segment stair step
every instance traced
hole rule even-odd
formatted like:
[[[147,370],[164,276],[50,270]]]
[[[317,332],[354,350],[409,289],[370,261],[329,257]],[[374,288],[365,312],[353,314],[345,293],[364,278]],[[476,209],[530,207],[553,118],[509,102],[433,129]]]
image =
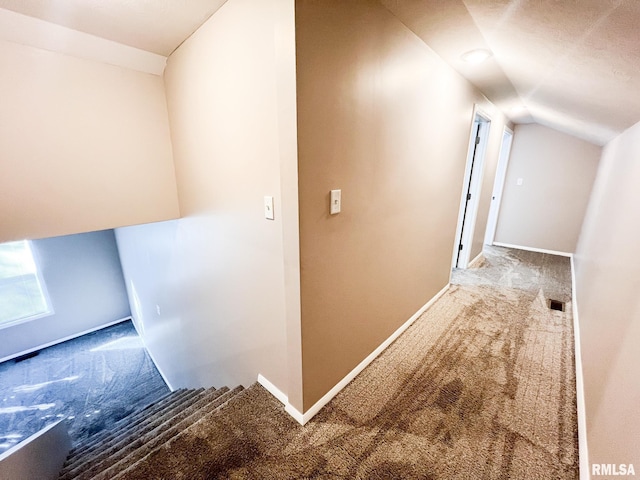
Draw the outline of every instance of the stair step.
[[[136,419],[130,422],[124,422],[120,429],[114,430],[110,430],[107,435],[93,441],[83,449],[71,454],[68,458],[63,469],[64,474],[80,462],[84,462],[83,458],[90,458],[119,436],[124,432],[129,431],[145,424],[151,418],[155,415],[160,415],[164,414],[177,406],[189,401],[196,395],[203,390],[192,390],[186,390],[166,401],[158,408],[152,408],[135,415]]]
[[[142,462],[154,452],[159,449],[173,438],[182,434],[191,426],[200,421],[204,421],[221,412],[223,407],[236,397],[244,388],[239,386],[221,396],[206,407],[191,415],[156,438],[151,438],[130,454],[111,465],[107,462],[108,468],[91,476],[85,476],[79,477],[79,480],[83,480],[91,478],[98,480],[110,480],[118,478],[126,472],[132,471],[138,463]]]
[[[145,461],[152,453],[158,451],[175,437],[180,436],[183,432],[196,423],[209,419],[223,411],[223,407],[245,389],[240,386],[230,390],[226,387],[219,389],[185,389],[172,392],[164,396],[153,404],[133,412],[113,424],[109,430],[100,432],[76,447],[71,452],[60,475],[59,480],[113,479],[118,477],[125,472],[131,472],[135,465]]]
[[[166,421],[198,401],[207,392],[203,389],[190,390],[176,401],[165,405],[164,408],[152,414],[141,417],[133,425],[129,425],[122,429],[114,432],[108,437],[104,439],[102,443],[98,444],[79,455],[69,459],[61,474],[61,479],[74,478],[77,473],[95,462],[97,458],[101,458],[105,455],[104,452],[113,448],[113,446],[132,436],[145,433]]]
[[[183,418],[203,407],[217,397],[225,393],[225,389],[212,389],[200,394],[187,404],[183,404],[164,415],[159,416],[139,429],[120,436],[99,452],[69,470],[67,474],[69,478],[92,478],[92,474],[105,468],[105,462],[112,464],[142,444],[147,439],[157,436]]]
[[[102,431],[73,448],[70,452],[69,458],[77,455],[102,442],[108,437],[112,435],[114,431],[118,430],[146,415],[150,414],[162,408],[167,404],[175,401],[188,392],[186,389],[181,389],[168,393],[154,403],[136,411],[116,422],[108,429]]]
[[[195,428],[198,424],[214,422],[225,415],[225,406],[229,405],[232,401],[239,401],[243,398],[242,394],[245,390],[241,387],[234,389],[235,394],[227,401],[183,430],[148,452],[144,457],[129,465],[115,465],[111,468],[101,473],[94,478],[98,480],[138,480],[142,478],[148,478],[147,473],[153,470],[154,459],[161,455],[171,455],[171,446],[172,438],[178,438],[183,435],[190,435],[191,428]],[[164,451],[160,451],[164,448]]]

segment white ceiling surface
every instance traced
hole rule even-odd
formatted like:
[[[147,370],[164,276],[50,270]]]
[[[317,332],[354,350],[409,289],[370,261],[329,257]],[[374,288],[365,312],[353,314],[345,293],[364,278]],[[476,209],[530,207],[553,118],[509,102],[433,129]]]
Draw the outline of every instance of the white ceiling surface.
[[[601,145],[640,120],[640,0],[379,0],[393,13],[451,65],[474,84],[518,123],[535,122],[558,129]],[[465,64],[460,58],[463,53],[474,48],[488,48],[494,56],[486,62],[475,66]],[[523,113],[510,112],[510,108],[524,104],[528,109]]]
[[[225,0],[0,0],[0,8],[12,11],[92,35],[167,57],[187,38],[227,1]]]
[[[602,145],[640,119],[640,0],[379,0],[400,20],[452,66],[473,83],[517,123],[540,123]],[[166,57],[224,4],[227,0],[0,0],[0,8],[74,30]],[[488,48],[494,56],[476,67],[466,64],[459,57],[474,48]],[[511,107],[525,105],[528,110],[518,113],[512,112]],[[13,41],[22,41],[16,30]]]

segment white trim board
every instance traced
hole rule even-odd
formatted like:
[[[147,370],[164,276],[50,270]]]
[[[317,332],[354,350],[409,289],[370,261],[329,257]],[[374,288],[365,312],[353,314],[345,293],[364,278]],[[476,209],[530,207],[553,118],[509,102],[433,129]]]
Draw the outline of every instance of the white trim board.
[[[160,375],[163,380],[171,392],[173,392],[176,390],[171,384],[161,368],[155,358],[151,351],[148,347],[143,337],[138,334],[140,338],[146,351]]]
[[[466,159],[465,170],[461,192],[455,238],[452,253],[451,268],[467,268],[469,261],[476,226],[479,204],[485,168],[486,152],[489,141],[492,119],[478,104],[474,104]],[[476,145],[476,133],[479,133],[480,143]],[[477,132],[475,126],[486,125]],[[467,194],[471,194],[471,200],[467,199]],[[465,246],[459,251],[459,245]]]
[[[16,353],[0,359],[0,363],[37,351],[41,350],[48,347],[91,333],[132,319],[132,317],[128,316],[84,331],[50,342]]]
[[[149,357],[158,371],[162,379],[169,389],[170,392],[174,392],[177,390],[171,384],[162,370],[160,366],[151,352],[147,347],[147,345],[142,337],[138,333],[138,335],[142,341],[142,345],[144,345],[144,349],[146,350]]]
[[[572,253],[558,251],[538,248],[532,247],[523,246],[498,242],[494,242],[493,245],[501,247],[517,249],[522,250],[534,252],[561,256],[568,257],[572,257]]]
[[[494,177],[494,183],[492,191],[492,195],[485,234],[484,243],[490,245],[494,242],[497,229],[499,215],[506,178],[506,174],[508,167],[514,135],[514,131],[506,125],[503,130],[496,170]]]
[[[468,263],[467,268],[471,268],[475,266],[476,264],[476,263],[480,262],[483,256],[483,252],[481,251],[475,258]]]
[[[161,377],[171,392],[173,392],[176,390],[171,384],[168,380],[166,376],[158,363],[155,358],[153,354],[146,344],[144,336],[140,334],[140,333],[133,318],[131,316],[132,323],[136,332],[142,343],[144,347],[146,352],[149,356],[155,367],[159,373]]]
[[[448,284],[423,306],[410,318],[394,332],[368,356],[362,361],[327,393],[303,414],[288,402],[288,397],[270,382],[260,374],[257,381],[262,385],[280,401],[285,405],[285,411],[299,423],[303,426],[310,420],[331,400],[344,388],[394,341],[450,288],[450,284]]]
[[[278,400],[285,405],[288,405],[288,396],[280,390],[272,383],[261,374],[258,374],[258,378],[257,381]]]
[[[582,366],[580,336],[579,320],[574,259],[573,254],[570,259],[571,263],[572,299],[572,308],[574,335],[575,363],[576,371],[577,416],[578,424],[579,464],[580,480],[590,480],[587,434],[586,413],[586,408],[584,390],[584,384]]]

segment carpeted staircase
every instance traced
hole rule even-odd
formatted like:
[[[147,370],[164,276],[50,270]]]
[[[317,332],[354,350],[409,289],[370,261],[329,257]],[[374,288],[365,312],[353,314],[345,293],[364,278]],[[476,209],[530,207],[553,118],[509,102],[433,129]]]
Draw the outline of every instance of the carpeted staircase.
[[[155,403],[132,413],[115,424],[112,429],[103,431],[73,448],[60,474],[60,480],[82,479],[113,479],[126,470],[135,469],[136,464],[174,437],[205,416],[213,415],[244,389],[240,386],[231,390],[227,387],[203,389],[181,389],[168,394]]]

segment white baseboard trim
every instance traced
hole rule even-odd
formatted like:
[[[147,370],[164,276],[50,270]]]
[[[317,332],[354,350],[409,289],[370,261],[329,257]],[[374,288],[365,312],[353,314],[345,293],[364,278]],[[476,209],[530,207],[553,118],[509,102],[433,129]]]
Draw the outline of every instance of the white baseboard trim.
[[[147,346],[145,341],[143,337],[139,335],[141,339],[146,351],[150,357],[154,365],[158,371],[161,377],[171,392],[173,392],[176,390],[169,381],[167,377],[164,373],[162,369],[161,369],[152,352]]]
[[[574,335],[575,354],[576,376],[577,407],[579,454],[579,462],[580,480],[590,480],[591,476],[589,467],[588,448],[586,424],[586,411],[581,353],[580,334],[576,285],[576,279],[574,259],[572,254],[571,259],[572,301],[572,308]]]
[[[16,353],[0,359],[0,363],[49,347],[91,333],[132,319],[128,316],[87,330],[50,342]]]
[[[176,390],[169,381],[167,377],[162,370],[160,366],[156,360],[152,352],[148,347],[144,337],[140,332],[133,318],[132,319],[132,323],[138,335],[141,340],[146,351],[160,375],[164,382],[172,393]]]
[[[396,339],[431,306],[450,288],[450,284],[448,284],[423,306],[408,320],[394,332],[369,355],[308,410],[304,414],[299,411],[287,401],[285,404],[285,411],[303,426],[310,420],[332,399],[343,389]],[[275,386],[271,385],[278,392],[281,397],[285,397]],[[274,396],[279,397],[266,386],[265,386]]]
[[[313,417],[301,413],[294,407],[290,404],[287,403],[285,407],[285,411],[301,425],[303,426]]]
[[[573,253],[552,250],[523,246],[517,245],[498,242],[494,242],[493,245],[501,247],[517,249],[522,250],[534,252],[561,256],[568,257],[572,257]]]
[[[480,252],[467,266],[467,268],[473,268],[477,262],[478,262],[481,260],[483,256],[483,252]]]
[[[288,400],[288,396],[285,394],[267,379],[263,375],[259,374],[258,377],[258,382],[269,392],[278,400],[285,406],[285,411],[295,420],[302,425],[304,425],[308,419],[306,421],[303,414],[298,411],[293,405],[289,404]]]
[[[261,374],[258,374],[258,378],[257,381],[278,400],[285,405],[289,404],[288,403],[288,396],[285,394],[272,383]]]
[[[258,374],[258,378],[257,381],[270,393],[285,406],[285,411],[299,423],[302,425],[305,423],[303,414],[298,411],[295,407],[288,403],[288,396],[285,394],[272,383],[261,374]]]

